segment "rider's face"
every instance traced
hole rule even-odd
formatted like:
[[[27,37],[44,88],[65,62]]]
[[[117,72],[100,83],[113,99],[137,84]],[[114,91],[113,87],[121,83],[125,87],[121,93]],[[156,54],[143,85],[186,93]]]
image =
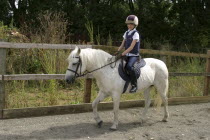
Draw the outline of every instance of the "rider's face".
[[[127,24],[127,26],[129,30],[133,30],[135,27],[135,25],[133,24]]]

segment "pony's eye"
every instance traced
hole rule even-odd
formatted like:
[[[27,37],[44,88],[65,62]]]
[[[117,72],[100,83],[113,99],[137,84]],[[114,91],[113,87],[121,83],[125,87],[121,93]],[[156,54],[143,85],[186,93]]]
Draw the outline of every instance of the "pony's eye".
[[[77,65],[79,63],[73,63],[73,65]]]

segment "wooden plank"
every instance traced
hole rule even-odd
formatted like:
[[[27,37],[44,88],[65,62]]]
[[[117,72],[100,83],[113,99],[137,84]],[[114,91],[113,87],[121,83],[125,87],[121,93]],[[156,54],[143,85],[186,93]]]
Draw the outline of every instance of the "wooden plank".
[[[88,112],[92,111],[92,104],[90,103],[85,103],[83,104],[76,105],[58,106],[43,107],[31,108],[11,109],[5,109],[3,110],[4,116],[5,119],[14,118],[28,117],[43,116],[50,115],[67,114]],[[201,97],[186,97],[170,98],[168,99],[169,103],[169,105],[175,105],[184,104],[205,103],[210,102],[210,96],[203,96]],[[130,101],[126,101],[120,102],[120,108],[126,108],[139,107],[143,107],[144,105],[144,100],[132,100]],[[99,107],[98,105],[99,110],[108,110],[113,109],[113,102],[104,103],[103,101],[103,103],[99,103]],[[151,105],[153,105],[154,101],[153,99]]]
[[[91,91],[92,79],[89,78],[85,80],[85,86],[84,95],[83,102],[86,103],[90,103],[91,99]]]
[[[61,80],[65,79],[65,74],[16,74],[12,75],[4,75],[4,79],[5,81],[16,80],[45,80],[56,79]],[[178,73],[172,72],[168,74],[171,76],[210,76],[210,73]],[[0,80],[2,80],[2,75],[0,75]]]
[[[210,76],[210,73],[182,73],[173,72],[169,73],[169,76]]]
[[[146,54],[159,55],[172,56],[176,56],[191,57],[207,58],[209,57],[207,56],[209,55],[205,54],[189,53],[185,52],[167,51],[158,50],[146,49],[141,49],[140,52],[142,54]],[[101,49],[105,51],[112,52],[117,51],[117,48],[119,47],[115,46],[109,46],[97,45],[93,45],[93,48],[97,49]]]
[[[19,74],[15,75],[4,75],[4,79],[5,81],[16,80],[45,80],[56,79],[63,80],[65,78],[65,74]],[[0,79],[1,81],[1,76]]]
[[[69,114],[79,113],[88,112],[92,111],[92,104],[90,103],[84,103],[82,104],[75,105],[57,106],[43,107],[31,108],[13,109],[4,109],[4,118],[7,119],[11,118],[30,117],[41,116],[50,115]],[[144,102],[144,100],[139,100],[137,101],[129,101],[121,102],[121,103],[120,107],[123,108],[133,107],[137,107],[143,104]],[[111,102],[107,102],[109,103],[101,102],[103,103],[99,103],[98,108],[100,110],[105,110],[112,109],[113,107],[113,103]]]
[[[99,45],[101,46],[95,45],[86,45],[68,44],[53,44],[29,43],[16,43],[4,42],[0,42],[0,48],[8,48],[25,49],[35,48],[46,49],[73,49],[77,46],[81,48],[92,48],[92,47],[96,49],[108,50],[112,50],[116,51],[117,49],[117,47],[111,46],[105,46]],[[167,51],[157,50],[145,49],[141,49],[141,53],[144,54],[153,54],[162,55],[175,56],[192,57],[208,58],[208,56],[207,54],[203,54],[189,53],[183,52]]]
[[[86,112],[91,111],[91,104],[80,104],[78,105],[59,106],[55,106],[43,107],[31,108],[13,109],[5,109],[4,112],[4,118],[13,118],[28,117],[32,117],[41,116],[50,115],[67,114],[75,113]]]
[[[84,48],[92,48],[92,45],[85,45],[69,44],[46,44],[42,43],[44,44],[38,43],[16,43],[4,42],[0,42],[0,48],[7,48],[22,49],[40,48],[41,49],[73,49],[77,46],[83,49]]]
[[[183,52],[169,51],[156,50],[146,49],[142,49],[140,50],[142,54],[154,54],[161,55],[176,56],[191,57],[208,58],[207,57],[209,56],[205,54],[190,53]]]
[[[169,98],[168,101],[169,105],[173,105],[186,104],[191,104],[202,103],[206,103],[210,102],[210,96],[196,96],[198,97],[194,96],[196,97],[181,97]]]
[[[0,84],[0,118],[3,118],[3,110],[5,107],[5,88],[4,79],[2,75],[4,75],[6,70],[6,49],[1,49],[0,47],[0,73],[1,77]]]
[[[203,95],[205,96],[209,95],[210,80],[210,77],[206,77],[205,79],[204,86],[204,91]],[[208,50],[207,53],[208,57],[206,61],[206,72],[209,73],[210,71],[210,50]]]

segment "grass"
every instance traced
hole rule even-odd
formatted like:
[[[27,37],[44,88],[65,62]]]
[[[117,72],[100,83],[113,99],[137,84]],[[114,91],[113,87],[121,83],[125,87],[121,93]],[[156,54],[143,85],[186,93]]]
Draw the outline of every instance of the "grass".
[[[6,87],[7,91],[6,92],[8,96],[7,97],[7,108],[14,108],[31,107],[46,106],[55,105],[59,105],[78,104],[83,103],[84,84],[84,80],[77,80],[77,82],[73,85],[67,85],[63,86],[62,81],[60,84],[58,80],[56,80],[57,85],[58,83],[58,88],[54,94],[50,93],[48,85],[49,81],[44,81],[46,82],[44,87],[43,88],[43,84],[38,84],[34,83],[32,87],[33,82],[29,81],[18,81],[11,83],[7,82]],[[203,83],[204,81],[202,77],[172,77],[174,78],[170,78],[170,80],[169,97],[192,96],[202,96],[203,90]],[[143,99],[143,93],[138,93],[134,94],[123,94],[121,97],[121,101]],[[93,82],[92,87],[92,91],[91,102],[96,98],[98,90],[97,86],[96,86],[95,82]],[[155,90],[154,88],[151,92],[151,97],[154,98],[156,94]],[[105,102],[112,101],[112,97],[109,97],[104,100]],[[13,89],[9,88],[14,86],[12,85],[16,85],[16,88],[11,88]]]
[[[39,81],[10,81],[6,82],[6,91],[7,95],[6,106],[8,108],[15,108],[30,107],[47,106],[54,105],[58,105],[77,104],[82,103],[83,88],[80,88],[79,82],[83,82],[81,81],[77,81],[74,85],[68,86],[70,85],[66,85],[64,88],[62,82],[64,81],[56,80],[55,83],[58,87],[56,91],[52,91],[56,93],[54,93],[50,90],[52,85],[50,85],[51,81],[44,81],[40,84]],[[9,87],[14,87],[12,88]],[[75,88],[72,87],[77,87]]]
[[[202,96],[204,89],[204,77],[195,76],[193,77],[186,77],[178,76],[176,77],[170,77],[169,81],[170,81],[169,95],[170,97],[187,96]],[[176,58],[173,62],[174,65],[172,65],[169,67],[169,71],[172,72],[185,72],[194,73],[205,72],[205,60],[204,60],[197,58],[186,58],[178,57],[180,58]]]
[[[26,85],[31,84],[34,82],[28,81],[24,81],[6,82],[6,94],[7,92],[6,108],[13,108],[34,107],[44,106],[57,105],[61,105],[78,104],[83,103],[84,87],[84,80],[79,79],[76,83],[72,85],[68,85],[65,87],[59,87],[55,94],[50,93],[48,87],[42,88],[38,87],[42,85],[38,85],[35,81],[33,86],[30,87]],[[124,94],[121,99],[122,101],[136,99],[140,99],[142,98],[142,94],[137,93],[139,94]],[[92,101],[96,98],[98,90],[96,85],[93,81],[92,88],[92,92],[91,101]],[[111,97],[104,99],[105,102],[113,101]],[[46,82],[50,84],[50,81]],[[10,88],[11,86],[16,88]]]
[[[169,93],[169,97],[182,97],[186,96],[190,97],[195,96],[202,96],[204,89],[204,78],[202,77],[172,77],[174,78],[170,78],[170,84]]]

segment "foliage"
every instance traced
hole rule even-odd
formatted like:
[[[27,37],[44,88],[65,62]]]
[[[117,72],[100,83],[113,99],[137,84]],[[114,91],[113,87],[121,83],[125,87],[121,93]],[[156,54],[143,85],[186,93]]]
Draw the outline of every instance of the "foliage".
[[[90,38],[90,42],[92,45],[94,41],[93,32],[94,32],[93,27],[93,22],[88,20],[87,19],[87,23],[85,23],[85,26],[88,32],[89,40]]]
[[[96,35],[96,39],[97,45],[100,45],[101,43],[101,38],[99,30],[99,26],[98,28],[98,34]]]
[[[109,33],[107,42],[107,46],[112,46],[112,38],[110,33]]]
[[[55,50],[37,49],[33,49],[23,50],[25,49],[18,50],[14,50],[10,49],[8,53],[7,62],[7,73],[19,73],[17,74],[26,73],[45,73],[49,74],[62,73],[66,70],[66,63],[65,59],[68,57],[69,51],[60,50],[62,51]],[[66,38],[67,34],[66,29],[67,31],[67,23],[64,17],[64,13],[52,13],[48,11],[45,11],[37,17],[40,22],[40,27],[33,35],[33,27],[29,25],[26,25],[20,29],[23,31],[26,31],[31,34],[30,41],[38,43],[52,43],[56,44],[60,43],[61,44],[65,43]],[[49,80],[46,85],[46,82],[40,81],[40,87],[46,86],[44,88],[45,90],[43,94],[48,94],[46,99],[48,105],[54,105],[58,103],[58,97],[57,92],[58,88],[58,84],[56,80]],[[20,97],[25,99],[25,92],[24,87],[31,86],[28,82],[23,81],[19,83],[24,86],[21,86],[21,90],[17,91],[17,93]],[[14,87],[18,87],[17,82],[13,81],[15,82],[10,83],[10,86]],[[8,94],[12,102],[14,97],[17,97],[12,94]],[[19,106],[18,103],[14,106]],[[11,102],[7,105],[10,106]],[[13,89],[19,89],[15,88]]]
[[[8,40],[8,33],[10,29],[6,24],[5,26],[3,22],[0,22],[0,39],[3,40]]]
[[[56,13],[63,12],[68,23],[67,27],[68,33],[71,33],[71,42],[86,41],[90,32],[86,30],[88,24],[86,19],[94,23],[93,28],[96,29],[100,26],[100,35],[101,41],[109,35],[109,30],[114,42],[116,41],[122,40],[122,34],[126,31],[125,18],[130,14],[136,14],[139,18],[140,23],[137,29],[140,31],[141,39],[145,39],[154,44],[157,42],[162,43],[166,40],[170,42],[173,46],[172,50],[186,51],[186,46],[190,51],[195,52],[202,51],[203,48],[208,48],[210,40],[210,4],[209,0],[134,0],[136,1],[128,0],[87,0],[89,1],[79,0],[75,1],[71,0],[44,1],[40,0],[32,0],[28,1],[18,0],[18,8],[15,4],[15,1],[9,0],[2,0],[0,3],[1,9],[0,14],[1,20],[8,24],[12,17],[14,18],[14,22],[17,27],[21,27],[25,24],[33,26],[35,32],[39,27],[41,22],[37,19],[37,15],[47,10]],[[98,33],[96,32],[92,33],[91,41]],[[141,47],[144,47],[143,43]]]
[[[8,0],[1,0],[0,3],[0,21],[2,21],[7,24],[9,24],[11,20],[11,16],[10,9],[8,4]]]

